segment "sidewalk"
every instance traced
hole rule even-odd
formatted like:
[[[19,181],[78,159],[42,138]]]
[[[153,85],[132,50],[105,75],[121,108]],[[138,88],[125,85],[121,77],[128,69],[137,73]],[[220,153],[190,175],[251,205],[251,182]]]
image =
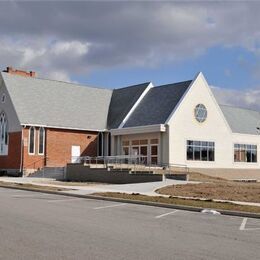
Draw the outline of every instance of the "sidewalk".
[[[166,181],[154,182],[145,183],[123,184],[97,184],[89,183],[89,185],[66,185],[56,184],[53,179],[40,178],[20,177],[22,178],[8,177],[0,177],[0,181],[8,183],[27,184],[32,184],[40,186],[48,186],[66,189],[69,189],[65,192],[70,193],[84,195],[100,192],[118,192],[131,194],[134,193],[139,193],[144,195],[153,196],[161,196],[154,191],[165,186],[171,185],[192,183],[194,184],[199,182],[182,181],[166,179]],[[52,183],[49,182],[54,182]]]
[[[22,184],[28,184],[46,187],[54,187],[63,189],[62,193],[82,195],[89,195],[95,193],[115,192],[122,193],[133,194],[133,193],[150,196],[154,196],[169,197],[168,195],[164,195],[156,193],[155,190],[167,186],[172,185],[176,185],[195,184],[200,182],[190,181],[183,181],[168,179],[164,181],[158,182],[143,183],[125,184],[107,184],[91,183],[83,185],[66,185],[56,184],[54,179],[38,178],[33,178],[27,177],[23,178],[7,177],[0,177],[0,182]],[[260,207],[260,203],[246,202],[237,201],[221,200],[212,200],[218,202],[229,202],[240,205],[256,206]],[[207,199],[201,198],[196,198],[176,196],[176,198],[194,199],[203,200]]]

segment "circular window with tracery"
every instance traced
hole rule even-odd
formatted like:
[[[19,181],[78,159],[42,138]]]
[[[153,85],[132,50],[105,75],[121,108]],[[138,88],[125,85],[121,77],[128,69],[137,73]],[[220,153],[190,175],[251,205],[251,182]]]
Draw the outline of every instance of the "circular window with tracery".
[[[198,104],[195,108],[195,110],[194,111],[196,120],[201,123],[205,121],[207,117],[207,111],[206,107],[202,104]]]

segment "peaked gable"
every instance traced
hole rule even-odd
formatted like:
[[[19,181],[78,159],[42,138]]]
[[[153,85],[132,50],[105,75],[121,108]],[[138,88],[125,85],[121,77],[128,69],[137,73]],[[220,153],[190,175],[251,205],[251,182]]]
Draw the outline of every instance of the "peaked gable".
[[[172,84],[164,85],[156,87],[151,88],[133,112],[125,124],[123,128],[130,127],[142,126],[160,124],[164,124],[169,116],[176,106],[186,91],[192,81],[186,81]]]
[[[110,129],[118,128],[119,126],[132,108],[144,92],[149,85],[150,84],[149,82],[141,84],[127,87],[118,89],[114,89],[113,92],[109,108],[109,110],[107,122],[107,128]]]

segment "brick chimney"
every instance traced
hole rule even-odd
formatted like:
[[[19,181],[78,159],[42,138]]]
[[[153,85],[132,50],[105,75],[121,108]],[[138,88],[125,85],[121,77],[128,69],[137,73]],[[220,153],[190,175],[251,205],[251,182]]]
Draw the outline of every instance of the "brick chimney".
[[[15,75],[19,75],[25,77],[36,77],[36,72],[30,71],[29,72],[21,70],[14,69],[11,67],[7,67],[6,70],[2,71],[4,72]]]

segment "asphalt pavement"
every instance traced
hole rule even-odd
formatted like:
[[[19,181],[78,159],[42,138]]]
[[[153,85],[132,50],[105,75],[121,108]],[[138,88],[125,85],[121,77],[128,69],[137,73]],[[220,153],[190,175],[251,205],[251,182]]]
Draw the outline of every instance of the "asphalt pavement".
[[[260,219],[255,219],[218,215],[214,215],[140,205],[70,197],[66,196],[0,188],[0,259],[6,260],[11,259],[89,259],[104,259],[108,260],[125,259],[185,259],[189,260],[198,259],[219,259],[223,260],[237,259],[259,259],[260,253]]]

